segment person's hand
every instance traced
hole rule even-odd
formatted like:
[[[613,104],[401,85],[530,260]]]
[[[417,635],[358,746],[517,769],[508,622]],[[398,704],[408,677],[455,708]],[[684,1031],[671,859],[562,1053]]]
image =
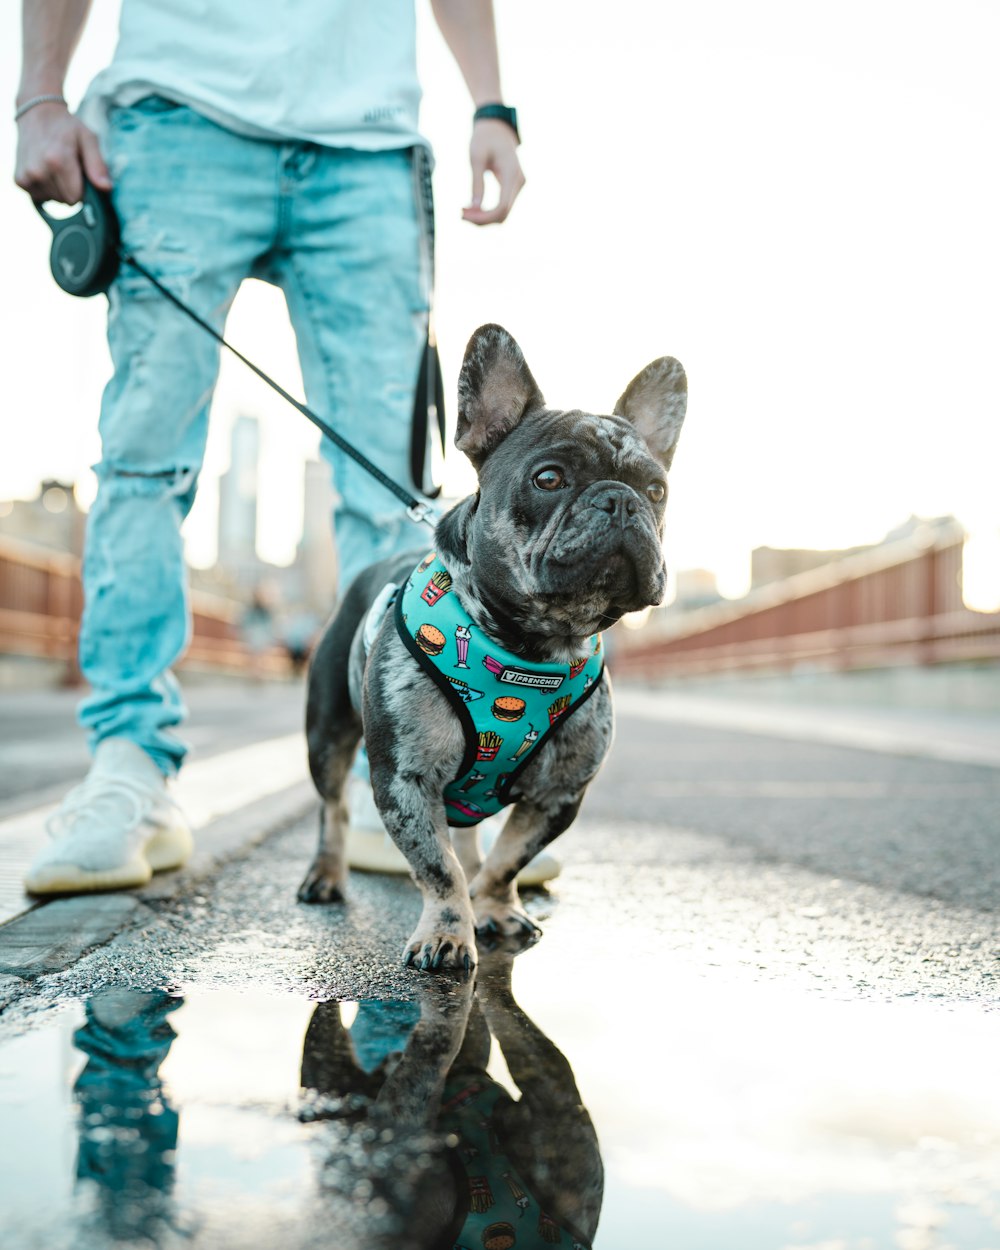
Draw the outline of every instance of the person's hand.
[[[470,160],[473,179],[471,204],[462,211],[463,219],[477,225],[485,225],[502,222],[507,218],[516,198],[525,184],[525,178],[518,158],[516,138],[511,128],[505,122],[488,118],[474,123],[470,151]],[[499,185],[499,200],[493,208],[487,209],[482,208],[484,192],[484,176],[486,172],[493,173]]]
[[[19,121],[15,181],[38,204],[50,199],[73,205],[82,199],[84,173],[95,187],[106,191],[111,189],[110,176],[101,154],[97,137],[60,103],[46,102],[31,109]]]

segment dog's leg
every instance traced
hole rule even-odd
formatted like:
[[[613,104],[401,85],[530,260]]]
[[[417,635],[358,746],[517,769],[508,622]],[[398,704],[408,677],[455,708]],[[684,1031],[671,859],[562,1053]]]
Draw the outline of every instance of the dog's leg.
[[[313,750],[314,737],[310,733],[310,766],[314,780],[324,800],[320,815],[320,833],[317,851],[310,867],[298,890],[298,900],[311,903],[343,901],[347,874],[345,847],[348,817],[345,792],[348,773],[361,736],[361,721],[352,713],[337,727],[337,731]]]
[[[444,786],[454,775],[464,749],[462,727],[445,699],[406,653],[398,637],[383,630],[374,646],[366,670],[363,697],[363,716],[375,801],[390,836],[406,858],[424,900],[421,920],[404,947],[403,962],[424,969],[453,969],[470,971],[476,961],[474,924],[465,875],[450,840],[443,797]]]
[[[453,827],[451,832],[453,845],[467,880],[471,881],[479,871],[482,863],[482,853],[478,826],[461,827]]]
[[[475,934],[465,875],[450,840],[441,794],[442,782],[435,776],[427,778],[381,767],[374,754],[370,753],[375,800],[387,829],[408,862],[424,901],[420,921],[404,946],[403,963],[425,970],[452,969],[470,971],[476,963]]]
[[[563,795],[560,802],[550,805],[531,803],[523,799],[515,805],[500,835],[479,871],[470,882],[469,891],[472,900],[477,932],[489,936],[540,935],[540,931],[521,906],[516,884],[517,873],[541,850],[574,821],[582,799],[582,792],[568,802]]]

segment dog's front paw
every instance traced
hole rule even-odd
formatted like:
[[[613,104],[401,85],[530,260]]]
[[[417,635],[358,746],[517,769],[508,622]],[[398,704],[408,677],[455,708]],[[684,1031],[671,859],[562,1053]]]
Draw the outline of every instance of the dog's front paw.
[[[327,857],[321,853],[317,854],[297,891],[297,900],[310,903],[322,903],[341,902],[345,900],[344,889],[345,882],[343,871],[335,867]]]
[[[422,970],[456,970],[468,973],[474,969],[477,959],[474,931],[471,914],[462,914],[456,908],[445,906],[424,912],[416,929],[406,943],[403,953],[403,966],[412,966]]]
[[[478,896],[473,901],[473,906],[477,936],[489,942],[511,937],[532,942],[541,937],[542,931],[532,920],[517,899]]]

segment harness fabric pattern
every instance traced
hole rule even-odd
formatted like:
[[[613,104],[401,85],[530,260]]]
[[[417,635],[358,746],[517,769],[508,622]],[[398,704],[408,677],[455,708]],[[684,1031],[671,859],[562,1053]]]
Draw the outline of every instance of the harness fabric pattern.
[[[586,652],[568,663],[534,663],[508,653],[480,634],[452,587],[452,576],[433,550],[420,562],[396,598],[395,623],[403,643],[447,697],[463,727],[467,746],[459,771],[444,792],[449,825],[472,826],[517,800],[512,788],[516,777],[564,722],[598,687],[603,671],[603,650],[600,634],[588,639]]]

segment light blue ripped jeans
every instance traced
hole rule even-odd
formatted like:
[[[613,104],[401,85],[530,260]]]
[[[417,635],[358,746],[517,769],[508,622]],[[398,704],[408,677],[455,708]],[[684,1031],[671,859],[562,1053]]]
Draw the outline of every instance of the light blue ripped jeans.
[[[426,325],[427,297],[421,270],[419,212],[409,150],[370,152],[248,139],[218,126],[186,107],[153,96],[111,113],[107,153],[125,248],[220,331],[242,280],[253,275],[282,287],[295,331],[308,402],[396,481],[409,481],[409,424]],[[187,645],[190,625],[180,526],[193,504],[205,447],[209,406],[218,371],[220,347],[136,273],[124,267],[110,291],[109,340],[115,372],[103,396],[98,493],[88,520],[83,571],[85,602],[80,641],[81,668],[93,691],[79,706],[92,748],[105,737],[124,736],[140,745],[168,776],[177,772],[187,748],[173,730],[186,717],[184,702],[171,668]],[[323,455],[331,464],[338,498],[334,518],[342,587],[366,564],[421,542],[398,500],[324,439]],[[288,422],[304,420],[289,406]]]

